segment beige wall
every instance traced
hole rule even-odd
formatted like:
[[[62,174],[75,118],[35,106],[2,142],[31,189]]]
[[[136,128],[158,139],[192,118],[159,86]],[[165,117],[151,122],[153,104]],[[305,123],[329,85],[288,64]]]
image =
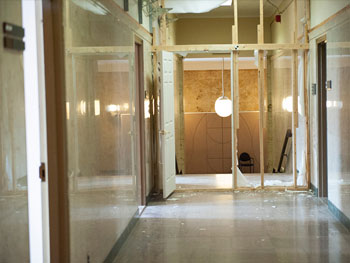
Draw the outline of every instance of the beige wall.
[[[180,18],[176,23],[176,44],[180,45],[189,44],[228,44],[232,43],[232,32],[233,18]],[[257,26],[259,22],[259,18],[239,18],[239,43],[257,43]],[[270,29],[267,25],[265,28],[265,42],[268,43],[271,41],[270,33]],[[253,56],[253,52],[240,52],[240,56]],[[265,19],[266,23],[270,23],[268,19]]]

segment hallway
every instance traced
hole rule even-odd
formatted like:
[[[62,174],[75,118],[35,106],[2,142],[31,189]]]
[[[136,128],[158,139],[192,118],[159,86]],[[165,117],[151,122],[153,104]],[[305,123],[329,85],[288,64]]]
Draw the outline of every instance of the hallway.
[[[166,201],[153,199],[145,210],[114,262],[207,262],[335,262],[350,262],[350,234],[339,221],[330,214],[326,205],[321,201],[308,192],[278,192],[268,191],[240,192],[197,192],[175,193]]]

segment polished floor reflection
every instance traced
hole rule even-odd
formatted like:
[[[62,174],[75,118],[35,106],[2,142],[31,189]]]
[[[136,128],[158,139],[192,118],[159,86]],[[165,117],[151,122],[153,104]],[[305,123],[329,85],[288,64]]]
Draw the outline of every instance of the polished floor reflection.
[[[350,233],[330,214],[326,205],[321,201],[308,192],[292,193],[294,192],[248,191],[246,192],[195,192],[175,193],[167,201],[159,200],[153,200],[146,209],[133,231],[125,243],[115,261],[119,263],[126,262],[240,262],[350,262]]]

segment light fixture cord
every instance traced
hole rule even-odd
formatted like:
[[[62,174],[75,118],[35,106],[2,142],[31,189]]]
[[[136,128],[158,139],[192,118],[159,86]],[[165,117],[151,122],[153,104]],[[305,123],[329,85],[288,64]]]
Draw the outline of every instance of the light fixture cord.
[[[222,65],[222,91],[223,95],[222,95],[224,98],[224,56],[223,58],[222,62],[223,60]]]

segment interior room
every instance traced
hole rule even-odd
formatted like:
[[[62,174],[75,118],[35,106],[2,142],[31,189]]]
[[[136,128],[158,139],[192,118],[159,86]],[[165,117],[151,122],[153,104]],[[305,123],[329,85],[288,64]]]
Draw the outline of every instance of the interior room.
[[[1,40],[0,56],[0,262],[70,263],[115,262],[243,262],[350,262],[350,142],[349,138],[350,108],[347,102],[350,95],[350,0],[45,0],[0,1]]]

